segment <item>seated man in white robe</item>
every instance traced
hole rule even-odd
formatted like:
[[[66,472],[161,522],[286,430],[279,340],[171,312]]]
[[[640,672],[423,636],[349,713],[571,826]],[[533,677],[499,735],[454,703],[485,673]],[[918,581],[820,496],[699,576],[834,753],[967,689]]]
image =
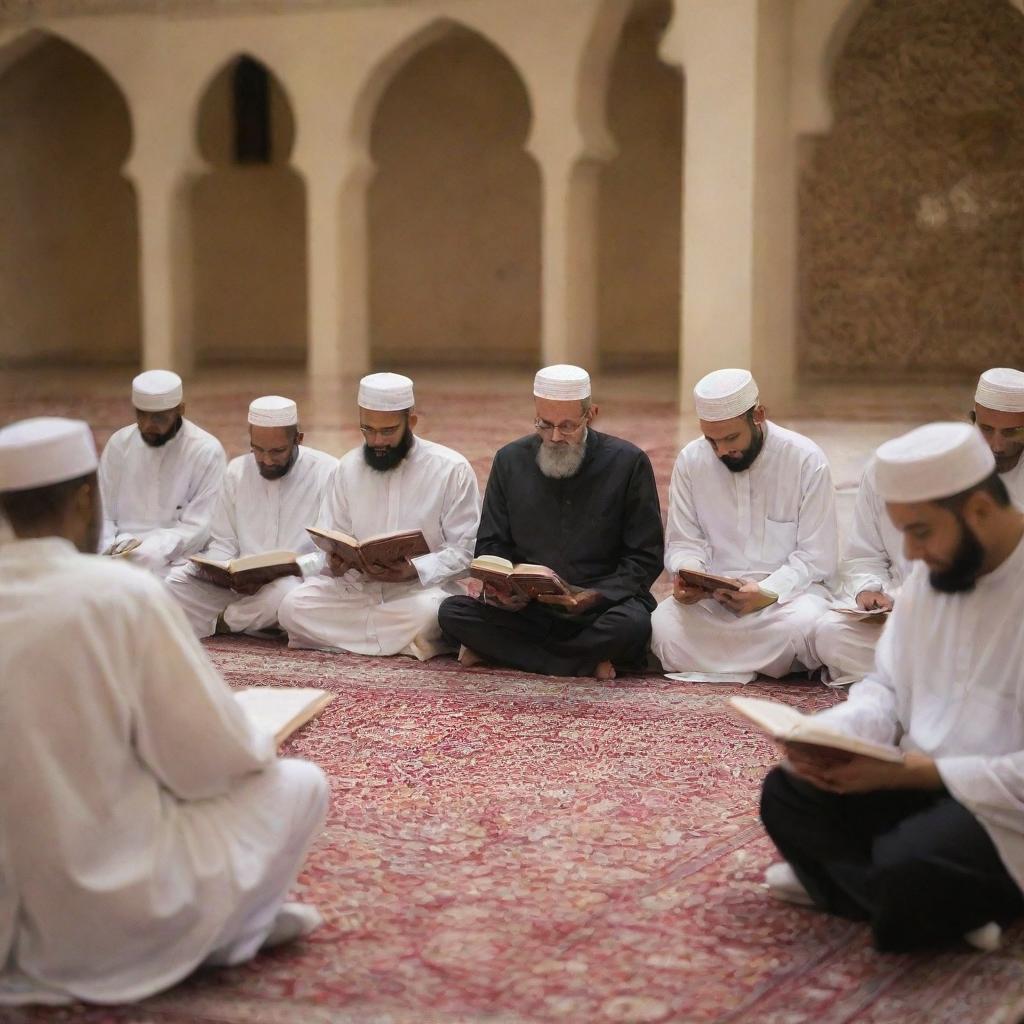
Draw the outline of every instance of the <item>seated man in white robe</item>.
[[[1024,403],[1024,371],[1008,368],[994,368],[984,372],[979,378],[971,418],[978,427],[992,451],[996,461],[996,467],[1014,503],[1024,509]]]
[[[344,651],[366,655],[409,655],[424,661],[448,648],[443,645],[436,611],[443,600],[456,590],[455,581],[466,574],[473,552],[480,514],[479,488],[472,468],[462,455],[446,447],[417,437],[413,383],[407,376],[381,372],[362,378],[358,394],[359,420],[365,443],[342,457],[327,490],[318,526],[364,540],[372,536],[409,530],[422,531],[430,552],[392,565],[371,565],[367,573],[333,553],[324,574],[310,579],[289,593],[282,602],[278,617],[293,647]]]
[[[181,377],[168,371],[152,370],[135,377],[131,394],[137,422],[114,433],[103,450],[100,465],[100,482],[105,516],[101,550],[107,554],[119,554],[163,577],[173,565],[182,564],[188,556],[199,553],[207,544],[214,507],[220,491],[226,464],[226,454],[217,439],[185,418]]]
[[[321,503],[338,459],[304,445],[295,401],[281,396],[265,396],[250,403],[248,417],[251,453],[231,460],[212,522],[210,543],[202,557],[220,562],[275,551],[290,551],[297,555],[295,574],[240,582],[231,590],[207,581],[194,563],[171,570],[165,581],[180,604],[198,638],[212,635],[216,630],[262,634],[277,627],[279,606],[285,595],[304,579],[321,573],[325,559],[305,529],[317,522]]]
[[[323,773],[313,763],[276,759],[273,738],[256,730],[202,650],[163,584],[146,571],[95,555],[102,523],[95,448],[86,422],[39,417],[0,428],[0,505],[18,538],[0,545],[0,678],[2,685],[0,748],[7,766],[0,791],[0,1004],[72,1001],[116,1003],[138,1000],[171,986],[201,964],[236,965],[265,947],[304,935],[320,922],[315,908],[284,902],[325,814],[329,792]]]
[[[840,601],[854,601],[861,610],[891,610],[901,584],[911,569],[902,552],[902,538],[891,522],[873,485],[874,466],[869,464],[858,493],[853,530],[844,567]],[[1024,373],[1015,369],[995,368],[985,371],[978,380],[972,417],[995,456],[996,468],[1014,503],[1024,506]],[[851,682],[864,677],[874,667],[874,651],[881,633],[880,622],[854,619],[832,611],[817,624],[814,639],[815,652],[835,682]]]
[[[709,374],[696,384],[694,395],[703,437],[688,444],[677,457],[671,480],[665,561],[675,592],[654,611],[652,648],[665,670],[719,673],[759,673],[778,678],[795,671],[819,666],[809,642],[816,621],[828,609],[829,597],[825,584],[837,570],[837,526],[833,482],[824,452],[810,439],[768,421],[753,376],[744,369],[724,369]],[[689,589],[680,584],[677,574],[681,568],[742,580],[740,591]]]
[[[851,688],[848,700],[814,718],[839,732],[877,743],[898,745],[904,756],[899,763],[802,744],[786,744],[787,760],[766,777],[761,802],[762,821],[786,862],[771,866],[765,876],[773,895],[870,924],[876,946],[883,951],[902,951],[966,940],[982,949],[998,946],[1001,928],[1024,912],[1024,590],[1024,514],[1010,501],[992,455],[979,433],[967,424],[945,423],[923,426],[878,448],[875,481],[892,521],[905,538],[907,557],[916,562],[878,644],[875,670]]]
[[[879,612],[878,618],[857,619],[831,610],[816,623],[813,636],[814,651],[833,683],[848,684],[864,677],[874,666],[875,650],[884,622],[884,613],[891,611],[903,581],[909,574],[911,566],[903,554],[903,538],[890,520],[875,485],[875,467],[872,459],[863,475],[857,493],[852,530],[842,566],[837,598],[839,604],[854,607],[864,612]]]

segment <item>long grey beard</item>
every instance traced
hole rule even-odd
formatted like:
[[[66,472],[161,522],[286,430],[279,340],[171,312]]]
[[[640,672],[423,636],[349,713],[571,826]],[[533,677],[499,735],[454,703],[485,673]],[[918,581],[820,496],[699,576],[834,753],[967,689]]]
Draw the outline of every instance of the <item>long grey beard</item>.
[[[537,451],[536,459],[539,469],[546,477],[559,479],[572,477],[577,473],[585,456],[587,436],[586,429],[581,440],[576,444],[556,445],[551,442],[542,442]]]

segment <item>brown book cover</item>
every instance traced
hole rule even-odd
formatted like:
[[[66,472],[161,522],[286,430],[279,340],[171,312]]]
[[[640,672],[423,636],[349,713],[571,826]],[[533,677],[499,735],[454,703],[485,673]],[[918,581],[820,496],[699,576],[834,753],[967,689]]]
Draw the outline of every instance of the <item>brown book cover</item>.
[[[430,548],[421,530],[412,530],[371,536],[361,541],[340,531],[326,530],[308,526],[307,530],[315,544],[326,552],[336,554],[353,564],[363,572],[367,572],[367,566],[374,563],[390,566],[429,553]]]
[[[213,560],[200,556],[192,556],[189,560],[204,580],[226,589],[233,589],[240,584],[248,584],[254,582],[267,583],[284,576],[302,576],[296,554],[290,551],[273,551],[256,555],[246,556],[228,561]]]
[[[678,569],[677,575],[680,582],[687,588],[705,590],[709,592],[716,590],[738,591],[742,585],[741,581],[734,578],[719,576],[694,570],[684,569]]]
[[[504,592],[518,595],[533,599],[542,595],[570,595],[573,589],[549,567],[526,563],[515,565],[509,560],[494,555],[484,555],[473,560],[470,565],[470,575]]]

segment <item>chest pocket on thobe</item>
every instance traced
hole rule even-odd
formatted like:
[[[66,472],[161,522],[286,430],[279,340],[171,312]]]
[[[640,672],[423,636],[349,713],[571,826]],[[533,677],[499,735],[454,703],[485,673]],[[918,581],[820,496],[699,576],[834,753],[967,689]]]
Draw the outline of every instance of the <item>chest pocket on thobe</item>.
[[[782,564],[796,548],[798,523],[766,519],[764,523],[764,535],[762,551],[762,559],[771,564]]]

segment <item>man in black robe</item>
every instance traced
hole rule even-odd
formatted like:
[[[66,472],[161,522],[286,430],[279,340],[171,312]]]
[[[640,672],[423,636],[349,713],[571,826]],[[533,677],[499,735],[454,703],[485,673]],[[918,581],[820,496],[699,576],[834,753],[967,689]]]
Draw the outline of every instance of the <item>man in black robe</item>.
[[[487,486],[475,553],[551,567],[573,590],[572,597],[544,596],[532,601],[510,596],[486,584],[481,599],[454,596],[441,603],[438,620],[446,636],[464,646],[460,659],[465,665],[485,660],[540,674],[613,678],[616,668],[639,668],[645,665],[655,602],[649,589],[663,567],[663,527],[653,470],[646,454],[631,443],[590,429],[599,408],[591,402],[589,374],[577,367],[555,366],[539,371],[535,380],[536,432],[507,445],[496,454]]]

